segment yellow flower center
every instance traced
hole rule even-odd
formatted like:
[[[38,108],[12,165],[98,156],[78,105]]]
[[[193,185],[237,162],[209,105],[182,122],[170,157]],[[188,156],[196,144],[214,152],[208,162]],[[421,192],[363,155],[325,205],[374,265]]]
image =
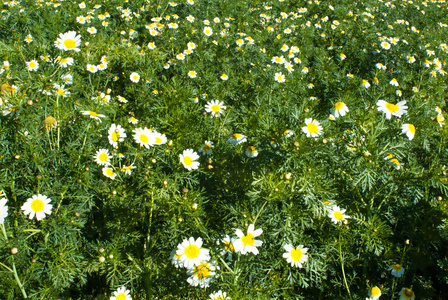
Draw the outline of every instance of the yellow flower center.
[[[65,93],[66,92],[62,89],[58,89],[57,92],[59,95],[64,95]]]
[[[247,235],[243,235],[242,240],[241,238],[243,245],[244,246],[248,245],[249,246],[253,246],[254,242],[254,237],[252,233],[247,233]]]
[[[141,133],[140,138],[139,136],[141,142],[145,144],[148,143],[149,139],[146,135],[142,134]]]
[[[44,205],[43,201],[39,199],[36,199],[32,201],[31,205],[31,209],[35,212],[39,212],[43,210],[44,209]]]
[[[125,294],[124,293],[120,293],[116,298],[116,300],[126,300],[127,299]]]
[[[76,42],[72,39],[68,39],[64,41],[64,46],[68,49],[72,49],[76,47]]]
[[[393,269],[396,271],[401,271],[402,270],[402,266],[399,264],[395,264],[394,266],[393,264]]]
[[[239,139],[243,136],[242,135],[237,133],[235,133],[232,135],[232,139],[238,140]]]
[[[218,105],[212,105],[212,107],[211,108],[214,113],[216,113],[220,111],[220,106]]]
[[[203,152],[207,152],[211,150],[211,146],[208,144],[204,145],[202,148]]]
[[[98,117],[98,114],[92,111],[91,112],[90,110],[89,115],[93,117]]]
[[[398,105],[389,103],[385,103],[387,104],[385,105],[388,111],[392,113],[393,113],[399,110],[399,109]]]
[[[318,133],[318,128],[315,124],[311,122],[311,124],[310,122],[307,126],[308,131],[310,134],[314,134]]]
[[[343,220],[343,216],[341,212],[337,211],[335,213],[334,211],[334,216],[336,220],[340,221]]]
[[[391,162],[395,163],[398,167],[399,163],[399,161],[397,159],[393,158],[392,160],[391,158]]]
[[[108,155],[105,153],[101,153],[98,157],[99,160],[103,162],[106,162],[108,159]]]
[[[409,288],[405,288],[403,291],[403,295],[404,295],[406,299],[410,299],[414,296],[414,292],[410,289]]]
[[[299,261],[303,255],[302,250],[298,248],[294,249],[292,249],[290,254],[292,259],[295,261]]]
[[[179,255],[176,253],[175,252],[174,256],[178,261],[181,257],[181,255]]]
[[[415,126],[413,124],[409,124],[408,126],[408,130],[413,134],[415,133]]]
[[[203,279],[209,277],[210,275],[210,270],[209,266],[205,263],[202,263],[198,266],[197,266],[194,268],[195,276],[199,278],[199,279]]]
[[[253,146],[249,146],[247,149],[248,152],[253,153],[257,152],[256,148]]]
[[[219,296],[214,299],[216,300],[225,300],[224,297],[220,296]]]
[[[187,156],[183,158],[183,160],[184,164],[189,166],[190,165],[193,163],[193,159],[192,161],[191,157]]]
[[[375,287],[371,288],[370,294],[374,297],[379,296],[380,294],[380,289],[378,287]]]
[[[341,102],[337,102],[334,104],[334,108],[337,112],[338,111],[343,107],[343,103]]]
[[[30,62],[29,65],[30,68],[34,68],[36,66],[35,62]]]
[[[199,254],[200,250],[196,245],[190,245],[185,248],[184,252],[187,257],[187,258],[192,259],[197,258]]]
[[[113,176],[114,175],[114,171],[112,169],[108,168],[107,167],[106,172],[107,176]]]
[[[162,139],[158,137],[155,137],[155,142],[156,144],[160,144],[162,141]]]
[[[119,133],[117,131],[113,131],[111,135],[113,141],[117,142],[119,139]]]

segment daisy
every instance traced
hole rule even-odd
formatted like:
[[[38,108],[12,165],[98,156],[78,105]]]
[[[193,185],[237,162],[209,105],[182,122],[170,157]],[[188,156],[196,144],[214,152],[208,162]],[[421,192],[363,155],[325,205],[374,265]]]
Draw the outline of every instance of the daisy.
[[[74,50],[74,51],[78,52],[81,50],[78,48],[81,44],[81,36],[77,35],[75,31],[70,31],[68,32],[63,34],[61,33],[60,32],[59,37],[55,42],[55,46],[60,49],[66,51]]]
[[[132,298],[130,295],[130,291],[125,288],[126,287],[120,287],[122,288],[118,288],[117,291],[115,291],[113,292],[114,296],[112,296],[111,295],[110,300],[132,300]]]
[[[88,29],[87,27],[87,32],[91,34],[96,34],[97,33],[97,29],[94,27],[89,27]]]
[[[407,56],[407,62],[411,64],[415,62],[416,60],[414,56]]]
[[[407,288],[402,288],[400,292],[399,293],[400,299],[398,300],[411,300],[415,299],[414,293],[411,289]]]
[[[154,138],[153,137],[153,132],[145,127],[144,129],[140,128],[134,129],[133,132],[135,133],[133,137],[134,137],[135,142],[139,144],[140,146],[145,147],[148,149],[149,149],[149,147],[153,145]]]
[[[291,63],[285,63],[284,65],[285,67],[288,71],[290,73],[294,71],[293,66]]]
[[[204,34],[207,36],[211,36],[213,33],[213,31],[211,27],[206,26],[205,28],[204,26]]]
[[[238,133],[233,133],[228,139],[228,143],[229,142],[233,145],[237,145],[247,141],[246,136],[243,135]]]
[[[98,71],[98,67],[94,65],[90,64],[86,64],[88,65],[86,67],[88,71],[92,73],[96,73]]]
[[[192,78],[196,78],[197,74],[195,71],[189,71],[188,74],[189,77]]]
[[[336,102],[333,107],[332,110],[332,116],[333,114],[334,118],[338,118],[340,116],[345,116],[345,115],[349,110],[345,103],[341,102]]]
[[[387,119],[391,119],[392,114],[393,115],[397,117],[400,117],[407,112],[406,100],[400,101],[399,103],[395,104],[389,103],[383,100],[378,100],[377,105],[378,106],[377,110],[385,113]]]
[[[128,122],[132,124],[137,124],[138,123],[138,119],[134,118],[136,117],[132,117],[130,118],[129,118]]]
[[[398,82],[394,77],[390,82],[391,85],[393,86],[397,86],[398,88],[399,84]]]
[[[243,46],[245,43],[244,39],[238,39],[236,42],[237,46]]]
[[[184,266],[181,260],[180,261],[181,255],[176,254],[176,249],[173,249],[170,254],[170,258],[173,265],[177,268],[183,268]]]
[[[107,69],[108,65],[104,63],[99,63],[101,64],[97,65],[97,69],[99,70],[103,70]]]
[[[0,198],[0,224],[2,224],[4,223],[4,219],[7,217],[8,213],[8,206],[6,206],[7,200],[6,198],[2,198],[1,200]]]
[[[225,81],[226,80],[228,80],[228,75],[226,74],[222,74],[220,78]]]
[[[381,291],[378,287],[374,286],[376,287],[372,287],[369,291],[369,298],[366,299],[370,300],[374,300],[378,299],[381,295]]]
[[[118,125],[112,124],[108,131],[108,138],[109,142],[113,147],[117,147],[118,146],[118,142],[123,142],[126,135],[124,128],[121,127],[121,125]]]
[[[295,248],[290,244],[284,245],[284,249],[288,252],[283,253],[283,258],[286,258],[287,262],[292,264],[290,265],[293,267],[297,267],[302,268],[302,264],[306,262],[308,258],[308,255],[306,255],[308,248],[303,248],[303,245],[299,245],[299,246]]]
[[[197,46],[195,43],[191,42],[187,43],[187,48],[190,50],[194,50]]]
[[[33,219],[35,215],[38,221],[41,221],[46,215],[50,215],[52,211],[52,207],[54,207],[50,204],[51,200],[51,199],[46,197],[46,196],[39,194],[38,195],[34,195],[26,201],[21,208],[24,212],[25,215],[29,215],[29,219]]]
[[[125,175],[131,175],[132,171],[132,170],[136,168],[137,167],[132,164],[128,166],[124,165],[123,166],[121,170],[121,171],[125,173]]]
[[[412,124],[403,124],[401,127],[403,135],[404,134],[406,134],[410,141],[411,140],[414,138],[415,132],[415,126]]]
[[[222,255],[226,255],[224,254],[228,253],[228,259],[231,260],[232,260],[232,255],[235,251],[234,244],[235,240],[234,238],[229,236],[230,235],[226,235],[222,241],[221,241],[224,246],[224,249],[219,253]],[[217,243],[219,244],[220,242],[218,241]]]
[[[443,115],[444,114],[439,113],[436,118],[438,123],[439,123],[439,124],[441,128],[444,124],[444,121],[445,119]]]
[[[256,255],[259,253],[257,247],[261,246],[263,242],[259,240],[254,240],[254,238],[262,234],[263,230],[261,228],[256,230],[254,230],[254,224],[250,224],[248,228],[246,236],[240,229],[236,229],[236,234],[238,238],[233,244],[236,252],[239,252],[244,255],[250,252]]]
[[[61,66],[62,67],[66,68],[67,67],[70,65],[73,65],[74,61],[74,59],[70,57],[64,58],[63,58],[60,56],[59,55],[56,59],[56,60]]]
[[[395,276],[396,277],[401,277],[404,273],[405,269],[399,264],[394,264],[389,267],[388,270],[391,271],[391,275]]]
[[[109,155],[109,150],[105,149],[99,149],[93,157],[96,163],[101,166],[102,165],[106,166],[110,164],[111,155]]]
[[[286,129],[285,130],[283,133],[283,137],[288,138],[294,135],[294,132],[290,130]]]
[[[306,118],[305,121],[306,126],[302,127],[302,131],[308,136],[306,137],[311,137],[315,138],[323,134],[323,130],[322,127],[318,121],[311,118]]]
[[[95,113],[97,112],[89,111],[81,111],[83,115],[89,115],[91,119],[92,118],[98,120],[101,122],[102,122],[100,118],[104,118],[106,116],[104,115]]]
[[[138,73],[134,72],[130,74],[130,80],[135,83],[138,83],[140,79],[140,75]]]
[[[29,44],[30,43],[34,40],[33,39],[31,35],[29,33],[24,40],[25,42]]]
[[[122,103],[126,103],[129,101],[122,96],[118,95],[117,98],[118,101]]]
[[[201,262],[199,265],[194,267],[187,272],[190,276],[187,280],[188,283],[193,286],[198,286],[202,288],[207,288],[216,273],[215,274],[216,267],[210,263],[208,262]]]
[[[77,18],[76,16],[76,21],[80,24],[85,24],[86,22],[86,18],[83,16],[78,16]]]
[[[224,106],[224,102],[218,100],[214,100],[209,102],[205,105],[205,111],[211,113],[211,117],[218,117],[223,114],[225,109],[226,109],[226,106]]]
[[[376,66],[378,69],[382,70],[386,70],[386,66],[381,63],[377,63]]]
[[[280,83],[286,82],[285,81],[285,75],[284,75],[280,72],[274,74],[276,75],[274,76],[275,80],[276,81]]]
[[[370,87],[370,83],[366,80],[362,80],[361,87],[366,89]]]
[[[39,64],[36,60],[32,60],[28,62],[26,62],[26,66],[27,65],[29,71],[37,71],[38,67],[39,69]]]
[[[381,46],[382,48],[387,50],[390,49],[390,45],[391,46],[388,42],[384,41],[381,43]]]
[[[309,71],[310,70],[306,67],[304,67],[301,72],[304,74],[307,74]]]
[[[227,297],[226,292],[222,292],[220,289],[218,292],[210,294],[210,298],[213,300],[231,300],[229,299],[231,298]]]
[[[186,169],[190,171],[199,168],[200,163],[196,161],[199,157],[199,155],[191,149],[185,149],[182,154],[179,154],[180,161]]]
[[[273,63],[282,64],[286,61],[285,60],[283,56],[279,57],[277,56],[273,56],[275,57],[272,57],[271,62]]]
[[[182,53],[180,53],[176,55],[176,58],[179,60],[184,60],[185,59],[185,55]]]
[[[201,153],[207,155],[211,155],[212,153],[212,148],[214,147],[213,142],[206,140],[204,143],[204,144],[199,151]]]
[[[116,176],[117,176],[112,167],[107,167],[107,166],[102,169],[102,171],[103,175],[113,180],[114,180]]]
[[[328,215],[335,224],[341,223],[346,219],[351,217],[348,216],[343,214],[347,211],[344,209],[340,209],[339,206],[334,205],[331,209],[330,213]]]
[[[167,142],[167,138],[166,138],[165,134],[162,134],[156,131],[153,131],[153,140],[154,138],[153,144],[156,145],[161,145],[166,143]]]
[[[258,154],[257,149],[253,146],[249,146],[248,148],[247,146],[245,153],[247,157],[252,158],[256,157]]]
[[[191,269],[195,266],[199,266],[202,262],[210,260],[209,250],[201,247],[203,243],[200,237],[196,240],[192,237],[188,239],[184,239],[182,243],[177,246],[176,255],[180,255],[180,259],[186,268]]]
[[[154,42],[149,42],[147,46],[148,48],[152,50],[156,48],[156,46]]]

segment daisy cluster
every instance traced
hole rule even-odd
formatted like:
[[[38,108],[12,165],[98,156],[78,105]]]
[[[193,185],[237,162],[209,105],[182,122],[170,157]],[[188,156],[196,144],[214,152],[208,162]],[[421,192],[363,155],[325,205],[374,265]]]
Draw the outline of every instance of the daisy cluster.
[[[0,16],[5,25],[0,34],[6,42],[0,52],[0,97],[2,134],[0,160],[7,171],[1,173],[9,194],[16,195],[16,181],[24,184],[13,205],[31,220],[55,222],[60,207],[71,225],[79,222],[65,215],[100,209],[108,228],[91,234],[110,243],[121,253],[113,270],[126,266],[135,273],[105,276],[115,289],[110,300],[132,299],[131,291],[120,285],[135,279],[136,270],[152,270],[149,265],[169,257],[177,272],[203,297],[203,289],[212,289],[211,299],[230,299],[229,276],[237,286],[242,264],[262,266],[260,255],[272,265],[264,269],[281,274],[285,290],[318,286],[341,265],[346,286],[343,252],[341,236],[361,250],[366,240],[374,240],[376,257],[392,242],[380,225],[399,227],[402,216],[396,213],[423,199],[444,198],[447,191],[444,146],[446,133],[447,25],[441,12],[448,8],[444,0],[418,1],[368,1],[364,3],[310,0],[295,3],[287,0],[229,2],[184,0],[180,1],[5,1]],[[56,180],[73,193],[73,204],[62,200],[65,192],[49,194],[53,199],[62,194],[57,206],[38,190],[53,186],[54,175],[43,183],[33,173],[47,173],[44,165],[68,176]],[[0,199],[0,223],[8,239],[6,228],[7,221],[17,217],[4,193]],[[259,275],[251,284],[266,291],[282,290]],[[105,274],[112,270],[102,259],[88,271]],[[416,182],[428,179],[422,185],[434,184],[411,194],[418,184],[406,188],[404,181]],[[380,298],[382,289],[368,285],[368,300]],[[400,290],[400,299],[414,299],[413,287]],[[398,263],[388,269],[397,278],[404,274],[404,268]],[[106,230],[122,230],[121,226],[135,229],[112,238]],[[97,214],[78,223],[95,227]],[[337,239],[340,259],[333,260],[333,243]],[[23,176],[9,175],[18,169],[23,170]],[[35,20],[35,28],[27,25],[28,20]],[[368,232],[356,235],[353,228]],[[77,198],[92,201],[79,204]],[[38,247],[27,246],[33,254]],[[326,253],[314,255],[316,248]],[[29,235],[21,240],[33,242]],[[335,299],[334,293],[322,296]],[[126,252],[138,248],[138,254]],[[366,254],[359,249],[358,258]]]

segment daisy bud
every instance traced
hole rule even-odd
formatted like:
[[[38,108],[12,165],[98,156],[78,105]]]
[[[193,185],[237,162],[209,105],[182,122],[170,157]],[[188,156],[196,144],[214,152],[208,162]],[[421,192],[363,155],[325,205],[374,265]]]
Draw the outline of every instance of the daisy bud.
[[[75,215],[76,217],[80,217],[80,213],[79,212],[75,212]]]
[[[188,191],[188,189],[184,187],[183,189],[182,187],[182,191],[183,193],[187,193]]]
[[[20,155],[16,154],[18,155],[15,155],[15,159],[20,159]]]
[[[113,257],[113,254],[110,254],[109,257],[109,259],[113,259],[114,255]]]
[[[100,263],[103,263],[105,261],[105,257],[101,256],[102,257],[98,257],[100,258],[98,259]]]
[[[444,199],[440,196],[439,196],[436,198],[440,201],[442,201]]]
[[[10,251],[12,255],[14,255],[18,253],[18,249],[15,247],[13,247],[13,249],[12,247]]]
[[[284,177],[286,180],[290,180],[291,179],[291,175],[293,174],[290,173],[288,173],[284,175]]]
[[[27,100],[27,104],[28,106],[32,106],[33,105],[33,101],[31,100]]]
[[[183,218],[179,218],[178,221],[181,222],[183,221]]]
[[[192,209],[195,210],[196,210],[198,206],[197,203],[195,203],[192,205]]]
[[[100,248],[99,251],[101,253],[105,252],[104,251],[104,248]]]
[[[172,140],[171,139],[168,143],[168,147],[169,145],[171,147],[173,144]]]

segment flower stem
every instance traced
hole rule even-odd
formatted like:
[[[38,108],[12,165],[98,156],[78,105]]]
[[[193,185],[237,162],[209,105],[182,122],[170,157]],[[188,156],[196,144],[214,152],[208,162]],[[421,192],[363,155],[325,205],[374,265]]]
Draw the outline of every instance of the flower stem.
[[[27,299],[28,298],[25,290],[22,283],[19,278],[17,272],[15,265],[14,258],[15,257],[12,257],[12,261],[13,261],[12,265],[12,269],[1,263],[0,264],[1,265],[9,271],[13,273],[15,279],[21,291],[24,298],[25,299]],[[6,242],[8,242],[8,238],[6,232],[4,224],[0,224],[1,226],[2,232],[5,238]]]
[[[341,234],[342,233],[339,233],[339,237],[338,241],[339,245],[339,251],[341,264],[342,272],[344,280],[344,283],[350,298],[351,300],[352,298],[351,293],[349,288],[345,273],[344,264],[342,254]]]

